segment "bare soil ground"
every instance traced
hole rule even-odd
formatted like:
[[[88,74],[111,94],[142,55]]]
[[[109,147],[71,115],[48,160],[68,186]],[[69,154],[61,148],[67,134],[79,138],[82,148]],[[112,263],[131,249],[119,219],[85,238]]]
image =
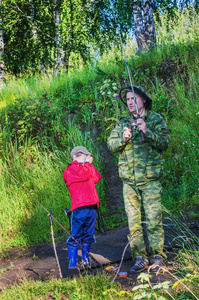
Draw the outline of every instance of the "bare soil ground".
[[[60,275],[52,244],[44,244],[39,247],[24,249],[14,248],[9,250],[0,257],[0,288],[11,286],[14,283],[19,283],[24,277],[36,280],[41,280],[53,276],[59,278]],[[91,253],[98,263],[92,262],[92,269],[85,272],[89,274],[94,274],[105,271],[105,267],[110,266],[119,266],[124,249],[128,242],[127,236],[128,232],[127,226],[122,226],[106,232],[106,234],[96,233],[96,243],[92,245]],[[163,222],[165,231],[165,252],[168,258],[166,265],[171,268],[175,265],[175,258],[180,248],[184,246],[194,245],[198,248],[199,228],[199,219],[191,219],[188,214],[184,213],[183,217],[179,218],[177,223],[176,218],[164,216]],[[105,176],[110,179],[106,183],[108,203],[110,210],[123,206],[122,195],[122,187],[113,158],[107,149],[103,147],[104,152]],[[68,270],[68,258],[65,241],[67,237],[65,235],[62,242],[56,244],[56,248],[63,278],[69,277],[78,276],[80,271],[78,269]],[[137,275],[133,275],[128,273],[127,277],[121,277],[117,276],[116,281],[120,282],[126,289],[131,289],[137,282]],[[120,272],[128,272],[133,265],[130,252],[130,247],[128,247],[125,253],[122,265]],[[166,274],[153,275],[151,282],[154,283],[159,281],[172,280],[172,275]],[[79,260],[81,260],[81,249],[78,253]],[[112,273],[111,277],[115,277]]]
[[[61,278],[55,257],[53,246],[50,244],[45,244],[39,247],[22,250],[18,249],[12,249],[6,252],[3,257],[0,258],[0,268],[5,271],[0,276],[0,288],[6,287],[11,285],[14,283],[19,283],[24,277],[36,280],[43,280],[51,276],[58,278]],[[92,269],[86,272],[86,274],[95,274],[98,272],[103,272],[107,266],[114,266],[118,267],[120,263],[124,249],[128,242],[127,237],[128,231],[127,227],[119,227],[107,232],[106,235],[96,234],[96,243],[92,245],[91,252],[92,255],[99,263],[92,262]],[[168,259],[166,263],[167,267],[171,268],[175,267],[175,258],[183,242],[185,242],[183,236],[183,231],[177,230],[175,227],[169,226],[164,219],[165,235],[165,252],[167,255]],[[80,270],[76,269],[68,270],[68,258],[65,240],[61,243],[57,243],[56,248],[63,278],[77,276],[79,275]],[[116,280],[129,289],[137,282],[137,276],[140,274],[133,275],[128,273],[128,276],[124,278],[117,276]],[[128,272],[133,265],[130,252],[130,247],[128,247],[125,253],[120,272]],[[167,273],[163,274],[153,275],[151,282],[154,283],[158,281],[173,280],[172,276]],[[190,230],[194,229],[195,234],[199,237],[199,227],[198,222],[193,221]],[[189,234],[191,236],[187,240],[187,244],[194,243],[197,247],[197,239],[193,237],[190,233],[186,232],[186,238]],[[79,261],[81,261],[81,250],[79,250],[78,255]],[[114,272],[110,277],[114,277]]]

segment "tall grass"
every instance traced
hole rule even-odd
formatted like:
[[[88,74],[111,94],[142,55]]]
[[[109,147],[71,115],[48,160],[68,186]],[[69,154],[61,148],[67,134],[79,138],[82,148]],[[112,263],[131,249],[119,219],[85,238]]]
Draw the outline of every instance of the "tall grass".
[[[12,153],[13,157],[12,159],[3,164],[4,168],[12,174],[35,198],[39,200],[44,207],[49,211],[52,209],[53,215],[65,224],[63,209],[66,206],[70,207],[70,198],[62,180],[62,172],[69,161],[63,153],[61,154],[44,152],[40,153],[38,148],[36,145],[26,149],[17,149],[17,152]],[[6,246],[6,247],[24,245],[28,245],[32,243],[38,244],[40,242],[44,239],[48,239],[49,233],[48,217],[46,213],[35,201],[31,196],[12,180],[6,172],[2,169],[1,176],[1,221],[0,221],[2,230],[1,243],[1,247]]]
[[[120,292],[119,286],[114,283],[109,283],[109,276],[97,274],[96,276],[86,276],[78,278],[61,280],[48,280],[45,282],[36,282],[25,280],[23,281],[21,286],[15,285],[12,289],[8,290],[8,289],[3,290],[0,294],[2,300],[11,299],[15,300],[21,299],[25,300],[40,299],[48,299],[49,297],[55,299],[77,299],[81,300],[85,299],[131,299],[131,297],[124,298]],[[114,289],[114,296],[107,295],[103,295],[110,287]]]

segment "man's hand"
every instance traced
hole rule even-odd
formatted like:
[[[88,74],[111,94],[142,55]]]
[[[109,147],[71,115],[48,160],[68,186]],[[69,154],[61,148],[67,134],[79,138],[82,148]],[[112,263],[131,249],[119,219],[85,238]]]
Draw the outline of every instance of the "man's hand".
[[[140,119],[137,119],[137,122],[138,130],[143,132],[145,134],[147,130],[147,127],[145,122],[142,118],[138,118]]]
[[[132,137],[132,135],[131,131],[128,127],[124,127],[123,137],[123,141],[126,142]]]
[[[86,157],[86,161],[84,162],[89,162],[91,165],[93,161],[93,156],[91,155],[87,155]]]

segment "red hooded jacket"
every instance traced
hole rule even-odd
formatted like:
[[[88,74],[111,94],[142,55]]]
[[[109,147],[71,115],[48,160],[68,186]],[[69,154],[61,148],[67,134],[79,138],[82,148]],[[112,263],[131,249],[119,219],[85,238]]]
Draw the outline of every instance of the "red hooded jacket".
[[[75,210],[77,208],[88,205],[94,205],[96,204],[98,208],[99,206],[99,199],[95,185],[102,177],[97,170],[93,165],[89,163],[85,163],[84,165],[80,164],[79,162],[75,160],[67,167],[63,173],[63,178],[67,185],[71,196],[71,211]]]

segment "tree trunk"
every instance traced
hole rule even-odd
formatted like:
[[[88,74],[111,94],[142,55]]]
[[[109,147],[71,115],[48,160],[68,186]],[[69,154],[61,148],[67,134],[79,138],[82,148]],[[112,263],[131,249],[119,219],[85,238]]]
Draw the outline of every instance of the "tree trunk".
[[[3,58],[4,60],[4,43],[3,34],[2,23],[2,19],[0,19],[0,89],[4,86],[4,82],[5,70],[5,64]],[[0,6],[1,4],[1,0],[0,1]]]
[[[134,25],[135,35],[138,46],[139,51],[141,52],[145,49],[147,48],[148,49],[145,38],[144,22],[142,14],[142,2],[139,0],[134,0],[133,5],[134,21]]]
[[[31,8],[31,20],[30,20],[32,27],[31,29],[34,43],[34,49],[36,49],[38,44],[38,40],[37,27],[35,24],[35,11],[34,0],[29,0]],[[39,58],[37,62],[39,66],[40,63],[40,66],[43,73],[45,73],[48,77],[47,71],[45,66],[40,60]]]
[[[149,47],[149,49],[152,49],[153,45],[156,44],[156,38],[154,22],[153,15],[153,10],[151,0],[143,0],[143,8],[144,14],[145,30],[145,34],[146,42]]]
[[[64,51],[62,45],[61,34],[59,26],[60,26],[60,17],[57,5],[58,5],[56,0],[55,2],[56,2],[55,4],[57,8],[56,7],[55,16],[55,24],[57,32],[56,33],[56,40],[57,56],[56,65],[55,63],[53,74],[56,76],[59,70],[62,66],[63,63],[65,59]]]
[[[31,8],[31,20],[32,30],[31,28],[34,41],[34,44],[37,44],[37,29],[34,23],[35,15],[35,13],[34,0],[29,0]]]
[[[151,0],[139,0],[133,0],[134,25],[136,41],[137,41],[139,51],[142,52],[152,49],[153,45],[156,43],[156,39],[154,23],[153,16],[153,10]]]

